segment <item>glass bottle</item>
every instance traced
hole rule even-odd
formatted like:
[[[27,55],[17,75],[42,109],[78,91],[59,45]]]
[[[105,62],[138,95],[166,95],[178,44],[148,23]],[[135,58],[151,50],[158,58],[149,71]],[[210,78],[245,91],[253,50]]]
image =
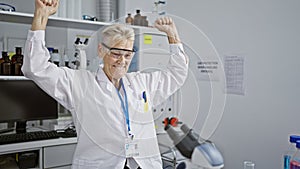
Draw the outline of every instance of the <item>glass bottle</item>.
[[[19,76],[23,76],[23,74],[21,70],[22,64],[23,64],[23,60],[22,57],[18,57],[16,63],[11,67],[14,67],[14,75]]]
[[[67,49],[64,49],[64,53],[62,57],[62,60],[65,67],[69,67],[70,68],[69,64],[70,60],[68,55],[67,54]]]
[[[5,52],[6,54],[3,55],[4,62],[2,64],[1,62],[2,75],[11,75],[11,63],[8,55],[7,54],[7,52]]]
[[[290,163],[290,169],[300,169],[300,140],[296,141],[296,146],[297,150],[296,151],[292,157]]]
[[[54,49],[52,54],[51,57],[51,61],[58,66],[59,66],[60,60],[60,56],[58,50],[59,49]]]
[[[128,15],[125,20],[126,24],[133,25],[134,20],[131,15],[131,13],[128,13]]]
[[[141,25],[142,17],[140,13],[140,10],[136,10],[136,16],[135,14],[133,22],[134,24],[132,25],[136,25],[140,26]]]
[[[2,51],[2,57],[0,59],[0,75],[2,75],[2,64],[4,61],[4,56],[8,54],[7,53],[6,51]]]
[[[300,140],[300,136],[296,135],[290,135],[290,136],[289,140],[290,144],[287,150],[284,155],[284,159],[283,168],[286,169],[290,169],[290,160],[292,156],[296,151],[296,145],[295,145],[297,140]]]
[[[22,48],[23,47],[16,47],[15,50],[15,54],[12,56],[11,61],[11,74],[14,75],[22,75],[21,69],[23,61]]]
[[[46,48],[48,49],[50,57],[48,61],[51,62],[51,58],[53,53],[54,48],[50,47]]]
[[[148,23],[147,16],[141,16],[142,18],[142,22],[141,26],[145,26],[148,27]]]
[[[22,57],[23,59],[22,51],[22,47],[15,47],[15,53],[11,58],[11,62],[12,64],[16,63],[18,57]]]

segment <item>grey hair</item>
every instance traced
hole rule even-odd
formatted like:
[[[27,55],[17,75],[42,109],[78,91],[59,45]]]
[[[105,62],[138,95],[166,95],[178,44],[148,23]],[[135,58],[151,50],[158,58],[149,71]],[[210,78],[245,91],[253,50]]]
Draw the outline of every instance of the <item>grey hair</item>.
[[[130,27],[130,26],[122,24],[112,24],[114,25],[110,25],[104,28],[101,33],[101,42],[105,44],[110,47],[114,46],[119,43],[126,40],[133,41],[135,36],[133,28]]]

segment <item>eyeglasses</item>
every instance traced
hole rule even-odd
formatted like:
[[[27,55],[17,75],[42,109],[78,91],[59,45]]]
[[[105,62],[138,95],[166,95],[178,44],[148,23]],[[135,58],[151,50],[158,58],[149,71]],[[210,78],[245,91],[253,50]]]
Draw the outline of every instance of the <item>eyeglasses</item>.
[[[109,49],[110,53],[110,56],[116,59],[120,59],[123,55],[125,58],[126,59],[131,59],[136,51],[135,49],[130,50],[126,49],[116,48],[111,48],[109,47],[103,43],[101,43],[102,45],[108,49]]]

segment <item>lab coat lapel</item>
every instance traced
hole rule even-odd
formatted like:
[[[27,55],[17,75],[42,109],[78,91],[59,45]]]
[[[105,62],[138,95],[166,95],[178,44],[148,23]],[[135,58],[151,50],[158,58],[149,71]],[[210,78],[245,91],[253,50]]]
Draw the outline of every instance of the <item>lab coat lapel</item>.
[[[106,89],[107,92],[111,93],[114,88],[114,87],[104,72],[102,68],[103,67],[99,67],[98,72],[97,70],[96,78],[98,83],[102,89]]]
[[[127,95],[132,96],[132,95],[134,92],[133,87],[129,81],[126,76],[122,78],[123,82]]]

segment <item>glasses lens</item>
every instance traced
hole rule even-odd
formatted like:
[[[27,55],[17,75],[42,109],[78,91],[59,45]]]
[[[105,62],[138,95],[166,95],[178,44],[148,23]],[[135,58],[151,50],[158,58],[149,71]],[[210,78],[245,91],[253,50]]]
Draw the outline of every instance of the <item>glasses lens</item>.
[[[119,50],[113,49],[111,50],[110,51],[111,57],[115,58],[116,59],[120,59],[123,55],[125,59],[130,59],[132,58],[134,54],[133,52]]]

